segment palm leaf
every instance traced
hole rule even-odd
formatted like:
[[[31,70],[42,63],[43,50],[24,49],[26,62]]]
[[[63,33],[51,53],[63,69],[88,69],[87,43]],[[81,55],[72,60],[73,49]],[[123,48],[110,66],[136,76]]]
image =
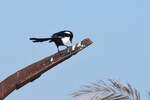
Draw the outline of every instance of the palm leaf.
[[[132,88],[130,84],[125,84],[119,81],[111,80],[109,80],[109,82],[100,81],[96,83],[92,83],[91,85],[86,85],[84,86],[79,90],[71,94],[73,100],[140,100],[140,96],[136,89]]]

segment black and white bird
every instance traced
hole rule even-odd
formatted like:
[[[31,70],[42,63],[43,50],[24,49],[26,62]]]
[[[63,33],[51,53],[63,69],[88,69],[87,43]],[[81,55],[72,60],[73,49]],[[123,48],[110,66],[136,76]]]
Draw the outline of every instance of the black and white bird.
[[[60,49],[59,51],[59,46],[66,46],[67,48],[70,47],[66,44],[70,41],[70,43],[72,43],[73,35],[73,33],[72,32],[68,30],[63,30],[65,31],[62,31],[55,33],[49,38],[31,38],[29,39],[33,41],[31,42],[46,42],[44,41],[54,42],[56,45],[59,53]]]

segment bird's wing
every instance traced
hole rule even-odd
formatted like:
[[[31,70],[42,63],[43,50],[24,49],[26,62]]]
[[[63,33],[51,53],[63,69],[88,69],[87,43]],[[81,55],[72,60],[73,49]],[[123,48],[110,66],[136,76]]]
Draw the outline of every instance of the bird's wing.
[[[54,34],[53,34],[52,38],[58,38],[69,37],[71,35],[64,33],[59,32]]]

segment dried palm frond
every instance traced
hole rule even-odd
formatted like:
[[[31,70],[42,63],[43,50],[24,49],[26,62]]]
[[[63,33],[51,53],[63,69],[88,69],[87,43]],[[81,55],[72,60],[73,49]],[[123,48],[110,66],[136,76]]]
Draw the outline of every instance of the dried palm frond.
[[[104,81],[100,81],[96,83],[92,83],[91,85],[87,85],[85,86],[81,89],[71,94],[73,100],[140,100],[140,96],[136,89],[132,88],[130,84],[124,84],[119,81],[111,80],[109,80],[109,83],[105,83]]]

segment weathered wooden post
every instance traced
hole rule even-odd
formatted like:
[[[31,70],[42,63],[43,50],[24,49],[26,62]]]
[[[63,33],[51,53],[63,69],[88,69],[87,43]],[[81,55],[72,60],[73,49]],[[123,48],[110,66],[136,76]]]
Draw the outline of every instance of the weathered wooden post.
[[[52,68],[58,64],[66,60],[77,53],[85,48],[91,44],[92,44],[92,41],[88,38],[86,39],[85,39],[79,43],[77,43],[77,44],[59,52],[60,53],[56,53],[39,61],[28,66],[23,69],[22,69],[11,75],[4,80],[0,83],[0,100],[2,100],[6,97],[12,92],[16,89],[18,89],[22,87],[28,83],[33,81],[39,77],[45,72]]]

